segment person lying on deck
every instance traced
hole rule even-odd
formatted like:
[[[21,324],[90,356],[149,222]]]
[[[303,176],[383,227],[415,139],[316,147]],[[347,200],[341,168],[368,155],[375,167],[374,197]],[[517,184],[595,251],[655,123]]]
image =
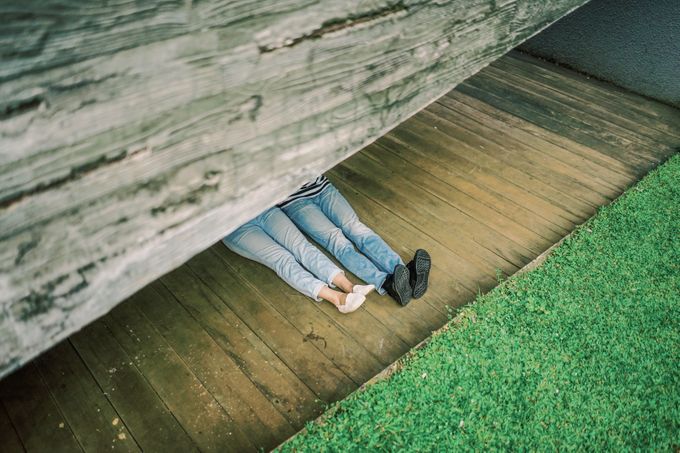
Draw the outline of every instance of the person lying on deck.
[[[376,233],[360,221],[350,204],[325,176],[321,175],[314,180],[306,184],[278,205],[299,229],[323,247],[342,263],[344,267],[362,280],[374,286],[380,295],[387,293],[402,305],[408,304],[412,297],[416,299],[422,297],[427,290],[431,259],[428,253],[421,249],[417,250],[413,259],[406,266],[398,254]]]
[[[241,226],[221,240],[233,252],[262,264],[275,271],[279,277],[299,292],[317,301],[324,299],[335,305],[341,313],[351,313],[362,305],[367,294],[375,288],[371,285],[354,285],[334,263],[306,239],[279,207],[273,207]],[[340,291],[330,288],[337,287]]]
[[[275,271],[284,281],[297,290],[317,301],[323,299],[333,303],[341,313],[349,313],[360,307],[368,293],[376,288],[379,294],[389,294],[402,305],[406,305],[412,298],[422,297],[427,289],[431,259],[426,250],[417,250],[413,260],[408,265],[374,232],[360,221],[348,202],[323,175],[304,185],[297,191],[275,207],[269,209],[223,238],[223,243],[235,253],[263,264]],[[338,267],[306,239],[298,227],[329,251],[352,272],[369,284],[365,285],[354,285]],[[343,291],[334,290],[330,287],[336,287]],[[361,252],[354,249],[355,244]]]

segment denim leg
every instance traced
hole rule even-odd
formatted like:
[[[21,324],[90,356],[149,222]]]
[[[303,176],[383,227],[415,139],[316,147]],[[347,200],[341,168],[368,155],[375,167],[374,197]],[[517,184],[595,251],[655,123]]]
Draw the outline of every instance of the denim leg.
[[[331,285],[334,278],[343,271],[316,247],[308,241],[298,228],[284,212],[280,208],[274,207],[267,211],[258,218],[260,225],[268,235],[291,253],[299,263],[318,278]]]
[[[404,263],[400,256],[378,235],[372,230],[360,221],[357,215],[349,203],[333,185],[329,185],[318,195],[312,199],[332,222],[341,229],[345,236],[351,240],[361,252],[365,255],[380,269],[384,272],[391,274],[396,266]]]
[[[342,231],[331,222],[316,204],[309,199],[300,199],[284,207],[283,210],[295,225],[332,254],[350,271],[366,282],[374,285],[380,294],[384,294],[382,286],[388,274],[379,269],[367,258],[357,251],[351,241],[345,237]]]
[[[301,293],[319,302],[318,294],[326,284],[316,278],[299,264],[293,255],[268,235],[255,221],[250,221],[221,240],[229,249],[242,256],[260,263],[275,271],[277,275],[292,287]]]

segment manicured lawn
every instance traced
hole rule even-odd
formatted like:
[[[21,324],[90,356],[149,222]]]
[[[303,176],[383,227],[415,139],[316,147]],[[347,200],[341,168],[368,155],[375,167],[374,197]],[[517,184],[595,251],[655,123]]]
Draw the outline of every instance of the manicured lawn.
[[[545,263],[533,271],[508,280],[464,310],[424,348],[404,359],[401,371],[334,406],[322,424],[310,423],[306,432],[285,445],[283,450],[338,451],[374,449],[440,451],[501,449],[526,450],[588,450],[653,449],[671,451],[680,449],[680,155],[676,155],[610,206],[604,208],[559,247]]]

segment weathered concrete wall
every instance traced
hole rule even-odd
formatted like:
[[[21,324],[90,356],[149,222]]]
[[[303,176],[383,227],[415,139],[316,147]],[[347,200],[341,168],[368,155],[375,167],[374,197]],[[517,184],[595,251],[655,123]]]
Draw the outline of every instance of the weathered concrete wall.
[[[262,0],[153,0],[138,2],[7,0],[0,5],[3,24],[0,30],[0,319],[0,376],[102,314],[149,282],[181,264],[309,179],[360,149],[511,48],[587,0],[354,0],[350,1]]]
[[[584,72],[609,81],[634,91],[680,107],[680,0],[593,0],[589,4],[561,20],[524,44],[521,48],[529,53],[560,62]]]

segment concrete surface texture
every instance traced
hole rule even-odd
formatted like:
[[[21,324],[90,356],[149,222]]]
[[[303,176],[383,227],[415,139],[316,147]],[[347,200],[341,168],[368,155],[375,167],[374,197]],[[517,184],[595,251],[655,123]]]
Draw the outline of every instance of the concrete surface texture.
[[[558,62],[637,92],[680,107],[680,0],[593,0],[522,45],[521,50]]]

